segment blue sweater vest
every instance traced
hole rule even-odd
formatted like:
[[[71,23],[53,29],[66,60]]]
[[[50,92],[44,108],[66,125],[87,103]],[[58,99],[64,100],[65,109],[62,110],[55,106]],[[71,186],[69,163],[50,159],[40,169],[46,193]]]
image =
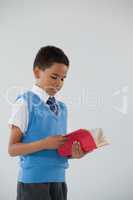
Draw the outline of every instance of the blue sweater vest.
[[[59,101],[57,101],[57,103],[59,107],[59,111],[58,115],[55,115],[53,111],[50,110],[49,105],[48,105],[37,96],[37,95],[30,91],[29,91],[25,93],[17,97],[19,98],[16,99],[23,98],[27,104],[28,108],[29,121],[28,126],[26,131],[23,135],[21,141],[23,143],[29,143],[43,139],[49,136],[64,134],[66,134],[67,130],[67,110],[65,104]],[[62,157],[58,154],[57,149],[45,149],[40,151],[20,156],[18,180],[20,182],[27,183],[31,183],[54,182],[61,182],[65,181],[65,169],[69,167],[68,160],[66,157]]]

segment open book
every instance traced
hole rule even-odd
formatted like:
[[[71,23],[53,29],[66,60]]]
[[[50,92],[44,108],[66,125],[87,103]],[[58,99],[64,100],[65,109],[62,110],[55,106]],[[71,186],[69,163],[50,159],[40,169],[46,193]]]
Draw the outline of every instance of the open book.
[[[104,136],[102,128],[96,128],[95,130],[79,129],[72,132],[64,136],[65,137],[67,137],[67,142],[66,140],[65,144],[60,147],[59,146],[58,153],[62,156],[71,156],[72,154],[72,145],[74,141],[79,141],[82,149],[85,152],[89,152],[93,150],[104,146],[110,144],[108,139]]]
[[[90,131],[95,141],[97,148],[107,145],[111,144],[110,143],[108,138],[107,140],[107,138],[103,133],[103,129],[101,128],[95,128],[97,129],[87,130]],[[88,129],[83,129],[86,130]]]

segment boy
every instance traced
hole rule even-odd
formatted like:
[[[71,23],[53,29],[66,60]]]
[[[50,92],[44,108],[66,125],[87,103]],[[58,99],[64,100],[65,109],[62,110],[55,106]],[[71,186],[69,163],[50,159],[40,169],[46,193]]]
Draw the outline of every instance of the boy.
[[[9,120],[11,131],[8,149],[9,156],[19,156],[20,160],[19,165],[19,170],[17,186],[17,200],[67,200],[67,185],[65,179],[65,171],[69,166],[67,157],[61,157],[57,152],[58,147],[65,143],[66,139],[63,135],[67,133],[67,109],[65,104],[55,98],[56,93],[62,88],[69,68],[69,61],[66,55],[61,49],[54,46],[47,46],[40,48],[35,58],[33,66],[33,70],[36,82],[32,89],[18,96],[13,106],[12,114]],[[78,142],[74,142],[72,149],[72,158],[81,158],[84,154]]]

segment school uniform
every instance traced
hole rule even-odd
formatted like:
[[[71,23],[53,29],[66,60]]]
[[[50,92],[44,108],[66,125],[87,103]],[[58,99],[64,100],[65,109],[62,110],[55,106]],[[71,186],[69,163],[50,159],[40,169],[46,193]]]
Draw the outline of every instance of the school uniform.
[[[69,165],[67,157],[61,157],[58,153],[56,149],[47,149],[29,154],[19,156],[19,171],[17,181],[17,200],[67,200],[67,186],[66,181],[65,172]],[[49,97],[44,90],[43,90],[36,85],[34,85],[32,89],[18,96],[14,105],[11,117],[9,120],[9,125],[13,124],[20,128],[23,134],[21,141],[23,143],[28,143],[43,139],[49,136],[58,135],[67,133],[67,110],[66,105],[62,102],[55,99],[55,97]]]

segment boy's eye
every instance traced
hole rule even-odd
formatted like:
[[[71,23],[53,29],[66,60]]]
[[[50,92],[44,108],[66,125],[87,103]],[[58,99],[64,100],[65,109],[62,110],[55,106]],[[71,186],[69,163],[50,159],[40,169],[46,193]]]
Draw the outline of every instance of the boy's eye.
[[[53,76],[50,77],[53,79],[57,79],[57,77]]]
[[[57,79],[59,77],[53,76],[49,76],[53,79]],[[64,78],[62,78],[61,81],[64,81]]]

